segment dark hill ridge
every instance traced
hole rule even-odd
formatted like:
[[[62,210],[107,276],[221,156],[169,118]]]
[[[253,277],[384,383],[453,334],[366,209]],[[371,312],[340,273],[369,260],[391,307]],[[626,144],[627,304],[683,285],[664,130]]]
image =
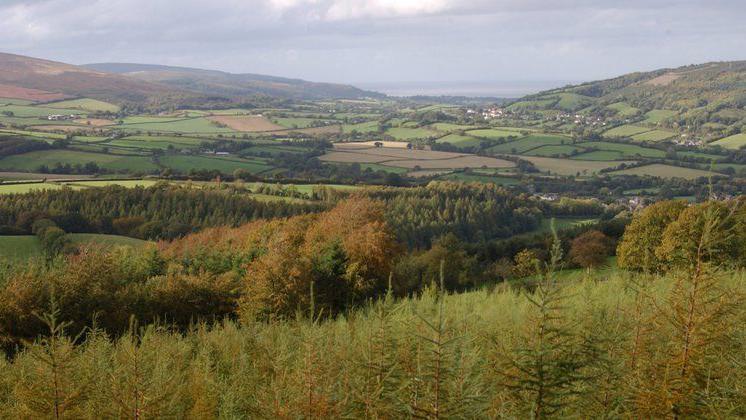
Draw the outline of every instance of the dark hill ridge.
[[[86,65],[87,68],[99,71],[124,75],[134,79],[162,84],[176,88],[205,94],[220,95],[231,97],[243,97],[255,95],[264,95],[295,99],[357,99],[367,97],[383,97],[378,93],[364,90],[348,85],[328,83],[318,83],[302,80],[255,74],[236,74],[219,71],[182,67],[125,63],[100,63]]]

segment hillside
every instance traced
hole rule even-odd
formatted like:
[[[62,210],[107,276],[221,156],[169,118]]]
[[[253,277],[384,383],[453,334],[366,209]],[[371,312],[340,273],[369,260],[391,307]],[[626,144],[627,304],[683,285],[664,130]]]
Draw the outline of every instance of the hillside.
[[[326,83],[318,83],[301,80],[254,74],[234,74],[220,71],[191,68],[141,64],[116,63],[87,64],[87,68],[99,71],[125,75],[130,78],[150,82],[155,82],[177,88],[207,94],[234,97],[243,97],[257,95],[264,95],[295,99],[356,99],[366,97],[383,97],[378,93],[359,89],[349,85]]]
[[[514,111],[535,112],[549,117],[560,113],[576,113],[604,117],[611,124],[633,123],[643,127],[656,127],[695,135],[707,142],[711,140],[737,134],[744,130],[746,123],[746,61],[716,62],[648,72],[636,72],[611,79],[591,82],[546,91],[525,97],[513,103],[509,108]]]
[[[0,97],[44,101],[50,101],[73,97],[85,97],[122,102],[147,102],[156,97],[173,96],[195,96],[188,93],[179,91],[171,87],[97,71],[83,67],[52,61],[10,54],[0,53]]]

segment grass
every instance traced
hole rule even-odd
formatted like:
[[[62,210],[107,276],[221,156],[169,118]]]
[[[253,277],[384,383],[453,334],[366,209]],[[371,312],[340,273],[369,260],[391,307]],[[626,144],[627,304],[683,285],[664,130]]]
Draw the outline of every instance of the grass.
[[[662,164],[651,164],[638,167],[621,170],[608,173],[610,175],[634,175],[645,176],[645,175],[664,178],[671,178],[696,179],[702,177],[716,176],[720,174],[712,172],[698,169],[686,168]]]
[[[475,137],[480,137],[490,139],[496,139],[514,137],[518,138],[525,135],[518,129],[477,129],[475,130],[470,130],[464,133]]]
[[[449,134],[436,140],[436,143],[448,143],[454,146],[459,147],[467,147],[478,146],[481,142],[481,140],[473,137],[459,134]]]
[[[267,164],[265,160],[257,158],[253,159],[227,158],[204,156],[180,155],[168,155],[160,158],[160,163],[167,167],[182,173],[188,173],[191,169],[200,170],[217,170],[228,175],[237,169],[244,169],[252,173],[257,173],[272,169],[271,165]]]
[[[658,124],[664,120],[677,115],[676,111],[667,110],[663,110],[655,109],[657,110],[652,110],[645,114],[645,118],[642,123],[651,124]]]
[[[602,169],[611,168],[615,167],[621,163],[620,161],[613,162],[577,160],[554,158],[531,156],[521,156],[522,159],[532,162],[537,169],[542,172],[549,172],[550,174],[566,176],[585,175],[590,175],[597,172]]]
[[[235,133],[235,131],[227,127],[222,127],[215,124],[211,121],[205,118],[190,118],[181,120],[160,122],[153,122],[130,124],[123,124],[118,127],[132,130],[153,131],[163,132],[182,133]]]
[[[348,134],[353,132],[364,133],[369,133],[378,132],[380,125],[379,121],[372,121],[355,124],[346,124],[342,125],[342,129],[343,133]]]
[[[672,132],[663,130],[653,130],[631,136],[634,141],[647,141],[656,142],[665,140],[675,136],[676,134]]]
[[[709,145],[714,146],[720,146],[727,149],[737,150],[745,146],[746,146],[746,133],[740,133],[716,141],[709,144]]]
[[[435,137],[438,133],[428,129],[420,128],[396,127],[390,127],[385,133],[389,135],[398,140],[404,140],[423,139]]]
[[[532,156],[546,156],[550,157],[555,156],[570,156],[574,154],[583,151],[584,149],[575,146],[567,145],[549,145],[545,146],[542,146],[528,151],[524,153]]]
[[[608,105],[607,108],[617,111],[617,116],[624,117],[631,117],[639,114],[640,110],[624,102],[619,102]]]
[[[474,127],[469,125],[456,124],[450,123],[435,123],[429,126],[438,131],[448,132],[461,131],[465,131],[470,129],[474,129]]]
[[[320,121],[333,122],[328,120],[321,120],[316,118],[294,117],[292,118],[270,118],[272,122],[283,127],[288,128],[307,128]]]
[[[665,152],[661,150],[651,148],[647,148],[632,144],[618,143],[598,141],[599,142],[586,142],[578,144],[579,146],[584,147],[594,148],[600,151],[609,152],[609,156],[615,155],[622,158],[627,158],[640,156],[650,158],[659,158],[665,156]],[[617,157],[610,159],[603,159],[606,160],[613,160]],[[580,157],[576,157],[579,159],[584,159]]]
[[[650,131],[650,129],[648,128],[637,126],[638,125],[627,124],[610,129],[602,134],[606,137],[630,137],[634,135]]]
[[[147,156],[128,156],[86,152],[62,149],[64,150],[51,150],[37,151],[0,158],[0,169],[14,171],[34,171],[42,165],[52,168],[58,163],[74,165],[78,164],[83,165],[89,162],[95,162],[99,167],[114,171],[136,171],[149,172],[159,169]]]
[[[572,139],[563,136],[542,134],[535,134],[510,142],[497,145],[492,147],[488,150],[494,153],[516,153],[520,154],[532,149],[538,148],[543,146],[569,144],[572,142]]]
[[[375,172],[380,171],[399,174],[403,174],[409,171],[409,169],[405,168],[394,167],[388,166],[372,163],[360,163],[361,170],[370,169]]]
[[[60,184],[43,182],[38,182],[36,183],[30,183],[8,184],[0,184],[0,195],[11,194],[21,194],[30,192],[42,190],[59,189],[63,187]]]
[[[498,176],[487,175],[475,173],[455,172],[457,173],[452,173],[441,176],[440,179],[453,181],[470,182],[491,183],[499,185],[516,185],[520,184],[520,179],[512,177]]]
[[[95,112],[99,111],[116,113],[120,110],[119,106],[105,102],[87,98],[82,99],[68,100],[46,104],[43,106],[51,108],[72,108]]]
[[[83,181],[77,181],[69,183],[62,183],[62,185],[69,185],[83,187],[104,187],[116,185],[128,188],[141,187],[150,187],[155,185],[159,182],[155,180],[149,180],[105,180]]]
[[[8,105],[0,107],[0,113],[7,112],[12,112],[14,117],[18,117],[22,118],[31,117],[37,118],[42,117],[46,119],[47,116],[55,114],[81,114],[81,110],[77,109],[55,109],[31,106],[17,105]],[[49,124],[55,124],[59,121],[50,121]]]
[[[28,235],[21,236],[0,236],[0,260],[5,259],[17,261],[42,256],[41,244],[36,236]],[[138,248],[144,246],[150,242],[138,239],[115,235],[76,233],[72,233],[67,236],[73,243],[78,245],[87,244],[94,244],[108,247],[115,246],[129,246]]]
[[[579,109],[584,108],[593,103],[593,99],[589,97],[582,95],[568,92],[558,93],[559,100],[555,106],[561,109],[568,111],[574,111]]]

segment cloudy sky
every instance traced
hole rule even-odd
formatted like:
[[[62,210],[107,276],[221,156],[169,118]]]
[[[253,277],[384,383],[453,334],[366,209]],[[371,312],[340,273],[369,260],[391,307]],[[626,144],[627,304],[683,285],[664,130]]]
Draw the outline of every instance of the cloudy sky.
[[[627,72],[718,60],[746,59],[746,0],[140,0],[0,0],[0,51],[48,58],[77,64],[108,61],[168,64],[304,78],[309,80],[342,82],[449,81],[578,81],[608,77]]]

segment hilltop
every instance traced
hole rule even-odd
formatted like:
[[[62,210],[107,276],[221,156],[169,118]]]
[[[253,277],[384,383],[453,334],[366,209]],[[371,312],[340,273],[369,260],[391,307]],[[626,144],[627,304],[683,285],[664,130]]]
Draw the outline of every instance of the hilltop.
[[[302,80],[255,74],[236,74],[213,70],[145,64],[119,63],[99,63],[86,65],[86,67],[93,70],[124,75],[130,78],[150,82],[155,82],[176,88],[206,94],[233,97],[243,97],[257,95],[264,95],[292,99],[356,99],[366,97],[383,97],[384,95],[375,92],[367,91],[349,85],[329,83],[319,83]]]

